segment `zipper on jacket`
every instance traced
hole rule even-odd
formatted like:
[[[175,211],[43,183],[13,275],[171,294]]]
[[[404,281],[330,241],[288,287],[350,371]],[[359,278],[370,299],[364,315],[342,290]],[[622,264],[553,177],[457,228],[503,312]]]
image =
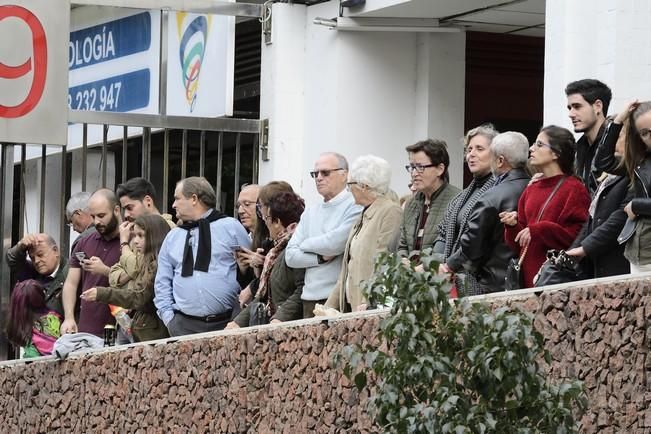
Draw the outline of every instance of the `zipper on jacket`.
[[[645,195],[648,200],[649,196],[649,195],[645,184],[642,178],[637,169],[633,169],[635,174],[638,178],[644,190]]]

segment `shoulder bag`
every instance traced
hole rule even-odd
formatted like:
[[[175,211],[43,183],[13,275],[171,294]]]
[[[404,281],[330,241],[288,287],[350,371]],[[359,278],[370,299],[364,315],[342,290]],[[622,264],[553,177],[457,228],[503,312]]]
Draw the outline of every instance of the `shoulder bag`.
[[[505,277],[505,290],[507,291],[519,289],[523,287],[522,274],[521,266],[529,246],[528,245],[523,249],[519,258],[511,258],[508,264]],[[567,177],[563,176],[558,182],[545,202],[540,210],[535,223],[539,222],[543,214],[545,209],[561,186]]]

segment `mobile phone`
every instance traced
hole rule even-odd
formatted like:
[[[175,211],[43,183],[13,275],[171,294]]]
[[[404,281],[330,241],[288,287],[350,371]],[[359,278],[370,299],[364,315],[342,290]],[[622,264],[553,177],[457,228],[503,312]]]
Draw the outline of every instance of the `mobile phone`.
[[[80,261],[80,262],[87,258],[87,256],[85,252],[81,251],[82,252],[75,252],[75,255],[78,261]]]

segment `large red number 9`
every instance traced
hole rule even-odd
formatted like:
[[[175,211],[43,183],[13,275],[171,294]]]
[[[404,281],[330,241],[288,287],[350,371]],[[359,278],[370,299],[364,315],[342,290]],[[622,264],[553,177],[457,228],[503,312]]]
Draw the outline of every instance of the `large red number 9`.
[[[20,6],[12,5],[0,6],[0,21],[6,18],[13,17],[20,19],[28,25],[32,33],[33,51],[33,56],[20,66],[8,66],[0,62],[0,78],[11,79],[17,79],[27,74],[31,71],[33,65],[33,78],[30,90],[24,101],[15,106],[5,106],[0,103],[0,118],[15,118],[23,116],[31,111],[41,99],[45,87],[47,68],[47,42],[45,32],[42,25],[36,16],[28,10]]]

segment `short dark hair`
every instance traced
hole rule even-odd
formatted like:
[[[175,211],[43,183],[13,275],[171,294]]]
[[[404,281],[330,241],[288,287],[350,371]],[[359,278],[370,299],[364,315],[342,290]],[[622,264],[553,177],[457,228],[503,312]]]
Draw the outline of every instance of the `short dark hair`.
[[[116,194],[119,199],[126,195],[129,199],[142,201],[146,196],[150,196],[155,203],[156,199],[156,190],[152,183],[146,179],[141,177],[136,177],[130,179],[123,184],[119,184],[116,190]]]
[[[284,227],[286,227],[293,223],[299,222],[305,207],[304,200],[293,192],[282,192],[272,196],[268,204],[270,220],[280,220]]]
[[[565,128],[554,125],[542,127],[541,132],[545,133],[548,137],[551,150],[558,156],[558,163],[562,172],[566,175],[574,175],[574,163],[576,148],[576,144],[574,136],[570,131]]]
[[[431,163],[437,165],[442,163],[445,167],[441,178],[449,182],[449,175],[448,170],[450,159],[447,149],[447,145],[445,141],[438,139],[427,139],[418,142],[405,148],[408,153],[424,152],[428,157],[430,159]]]
[[[581,79],[583,80],[574,81],[568,84],[565,89],[566,96],[569,96],[573,94],[579,94],[590,104],[594,104],[596,100],[601,100],[603,107],[603,113],[605,117],[607,115],[609,106],[612,98],[612,91],[607,85],[600,81],[595,79]]]

